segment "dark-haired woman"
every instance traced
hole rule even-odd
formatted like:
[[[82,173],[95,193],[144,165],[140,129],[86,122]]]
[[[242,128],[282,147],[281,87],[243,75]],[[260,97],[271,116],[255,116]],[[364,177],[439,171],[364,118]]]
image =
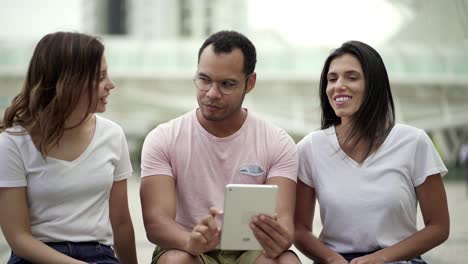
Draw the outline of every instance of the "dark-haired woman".
[[[318,263],[376,264],[385,263],[425,263],[420,256],[445,241],[449,234],[449,217],[445,191],[441,177],[446,174],[447,170],[426,133],[415,127],[394,123],[394,106],[387,73],[381,57],[373,48],[362,42],[350,41],[333,51],[325,62],[320,81],[320,96],[322,112],[321,130],[310,133],[298,145],[300,162],[295,221],[295,245],[304,254]],[[323,228],[318,238],[312,234],[312,224],[316,199],[320,206],[320,214]],[[424,220],[424,227],[418,231],[416,223],[418,201]]]
[[[122,129],[111,121],[95,114],[104,112],[114,85],[108,74],[103,44],[94,37],[78,33],[57,32],[43,37],[36,46],[30,62],[23,88],[5,112],[0,135],[0,222],[3,233],[12,250],[8,263],[45,263],[49,264],[110,263],[137,263],[136,256],[134,233],[127,200],[127,179],[132,173],[126,140]]]

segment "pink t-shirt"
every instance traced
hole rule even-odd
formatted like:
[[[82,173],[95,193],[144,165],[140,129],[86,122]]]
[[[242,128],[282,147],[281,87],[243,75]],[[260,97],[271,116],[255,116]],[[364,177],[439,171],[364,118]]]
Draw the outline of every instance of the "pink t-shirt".
[[[199,122],[196,116],[196,109],[184,115],[161,125],[151,131],[146,138],[143,147],[142,154],[141,177],[164,175],[171,176],[175,179],[177,195],[177,206],[176,221],[190,231],[207,213],[210,207],[223,208],[225,185],[230,183],[245,184],[264,184],[267,178],[278,176],[288,178],[296,182],[298,165],[297,149],[295,143],[285,131],[253,116],[249,113],[242,127],[232,135],[220,139],[206,131]]]

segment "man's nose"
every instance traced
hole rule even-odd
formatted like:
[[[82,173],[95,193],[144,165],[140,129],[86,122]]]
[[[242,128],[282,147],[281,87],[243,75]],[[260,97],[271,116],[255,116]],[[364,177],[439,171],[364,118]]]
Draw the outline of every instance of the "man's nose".
[[[219,83],[215,81],[213,81],[209,90],[207,91],[206,96],[211,97],[219,97],[221,96],[221,92],[219,88]]]

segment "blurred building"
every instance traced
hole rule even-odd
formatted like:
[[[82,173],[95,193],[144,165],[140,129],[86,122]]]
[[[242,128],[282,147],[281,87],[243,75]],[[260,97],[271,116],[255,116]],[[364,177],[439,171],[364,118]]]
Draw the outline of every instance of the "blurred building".
[[[226,1],[212,0],[102,0],[100,1],[82,1],[84,13],[85,30],[91,32],[95,32],[99,34],[122,35],[127,35],[133,38],[149,40],[156,40],[202,38],[216,31],[227,28],[245,32],[247,25],[246,19],[241,19],[246,13],[246,0]]]
[[[408,24],[402,27],[398,33],[390,39],[389,43],[414,43],[432,48],[433,47],[466,47],[468,44],[468,0],[453,0],[449,1],[429,0],[395,0],[391,2],[401,9],[401,13],[410,18]]]

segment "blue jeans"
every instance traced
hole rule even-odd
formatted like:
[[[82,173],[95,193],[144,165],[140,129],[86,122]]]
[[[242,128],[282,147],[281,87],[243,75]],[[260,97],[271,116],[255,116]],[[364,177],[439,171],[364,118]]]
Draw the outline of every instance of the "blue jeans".
[[[368,252],[364,253],[340,253],[346,260],[350,262],[352,259],[356,258],[373,253],[374,252]],[[417,257],[411,260],[403,261],[390,262],[392,263],[395,264],[427,264],[421,257]]]
[[[46,242],[45,244],[57,251],[76,259],[89,263],[98,264],[119,264],[118,260],[115,256],[113,249],[109,246],[101,244],[97,242]],[[22,258],[17,256],[13,251],[9,260],[8,259],[8,264],[33,264],[33,263]]]

